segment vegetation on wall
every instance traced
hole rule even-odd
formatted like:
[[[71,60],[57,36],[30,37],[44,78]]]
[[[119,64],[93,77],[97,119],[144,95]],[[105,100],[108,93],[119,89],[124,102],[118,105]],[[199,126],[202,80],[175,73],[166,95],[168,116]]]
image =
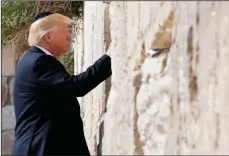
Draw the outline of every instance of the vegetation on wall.
[[[40,12],[45,11],[52,11],[58,13],[60,13],[75,19],[78,20],[82,20],[83,10],[83,1],[38,1],[40,0],[34,1],[25,1],[22,0],[18,1],[3,1],[2,4],[2,42],[3,46],[4,46],[8,44],[14,44],[16,47],[18,56],[20,57],[29,47],[28,46],[27,40],[28,36],[28,31],[32,21],[36,15]],[[66,59],[60,59],[62,60],[66,60],[71,59],[73,60],[69,60],[69,61],[74,63],[72,55],[74,54],[69,54],[70,56],[66,55],[65,54]],[[72,67],[65,64],[70,64],[68,63],[64,63],[67,61],[62,61],[67,68]],[[72,69],[67,69],[68,71],[72,71]],[[76,33],[76,30],[71,32]]]
[[[62,64],[64,64],[64,65],[66,69],[70,74],[74,74],[74,52],[70,52],[72,53],[68,53],[60,57],[60,59],[59,59]]]

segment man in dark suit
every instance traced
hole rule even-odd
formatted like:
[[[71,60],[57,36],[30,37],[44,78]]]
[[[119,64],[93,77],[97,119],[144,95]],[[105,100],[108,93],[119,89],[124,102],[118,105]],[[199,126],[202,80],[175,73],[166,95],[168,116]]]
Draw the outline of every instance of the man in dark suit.
[[[28,42],[31,47],[20,60],[17,67],[15,76],[14,93],[13,92],[16,119],[15,134],[15,141],[12,154],[21,156],[32,155],[90,155],[85,139],[82,120],[80,116],[80,108],[76,97],[81,97],[85,95],[111,75],[111,57],[106,53],[84,72],[77,75],[69,75],[62,64],[56,59],[66,52],[71,38],[68,26],[71,22],[69,18],[60,14],[49,12],[43,12],[35,17],[30,29]]]

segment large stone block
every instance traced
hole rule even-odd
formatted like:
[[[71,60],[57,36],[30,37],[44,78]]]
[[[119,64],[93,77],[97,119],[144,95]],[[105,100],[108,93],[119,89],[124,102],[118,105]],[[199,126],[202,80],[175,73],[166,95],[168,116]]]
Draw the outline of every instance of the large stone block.
[[[84,71],[103,55],[105,53],[104,34],[104,30],[105,22],[104,24],[105,4],[101,1],[95,2],[84,2],[84,10],[88,10],[84,12],[84,31],[84,37],[83,35],[84,41],[84,50],[83,55],[78,55],[81,60],[80,69],[79,71]],[[102,118],[104,110],[105,94],[105,86],[104,82],[97,86],[94,90],[90,92],[81,99],[81,105],[82,115],[84,123],[85,136],[87,139],[87,141],[91,154],[95,154],[99,153],[97,146],[99,144],[101,145],[99,137],[100,125],[103,119]]]
[[[104,126],[102,146],[99,147],[104,155],[130,155],[135,154],[142,155],[185,154],[229,154],[228,150],[229,130],[228,100],[229,94],[229,55],[228,51],[229,47],[228,37],[229,33],[229,28],[228,2],[163,2],[126,2],[116,1],[118,2],[111,2],[109,10],[111,23],[110,28],[112,41],[109,48],[112,52],[112,72],[111,89],[107,105],[107,111],[104,115]],[[99,16],[95,6],[91,5],[92,8],[88,7],[85,8],[85,16],[88,20],[85,28],[88,32],[84,42],[87,50],[101,42],[101,37],[96,38],[96,44],[90,44],[93,38],[103,31],[91,31],[95,26],[97,16]],[[85,111],[89,117],[85,118],[86,128],[88,132],[87,138],[90,138],[92,143],[94,137],[92,128],[97,118],[93,116],[100,113],[96,106],[89,105]],[[89,53],[85,55],[85,64],[90,63],[98,54],[89,55]],[[100,103],[93,100],[94,95],[102,96],[100,92],[99,94],[91,94],[89,98],[83,99],[92,104]],[[153,56],[148,52],[153,49],[163,49],[161,53]],[[93,48],[93,53],[96,53]]]
[[[11,76],[15,74],[16,65],[17,57],[16,51],[14,46],[13,44],[9,44],[9,45],[2,47],[2,75],[7,76]]]
[[[10,130],[15,128],[16,121],[15,120],[14,108],[13,105],[8,105],[10,106],[6,106],[2,108],[2,130]]]

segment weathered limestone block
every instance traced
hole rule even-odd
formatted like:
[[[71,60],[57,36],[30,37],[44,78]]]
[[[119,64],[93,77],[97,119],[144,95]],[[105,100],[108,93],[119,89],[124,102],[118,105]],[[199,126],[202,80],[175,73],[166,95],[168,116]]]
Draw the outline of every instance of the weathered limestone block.
[[[101,85],[82,99],[82,109],[84,116],[86,137],[89,142],[89,147],[92,154],[96,153],[95,145],[98,141],[96,137],[98,130],[103,131],[102,155],[130,155],[134,154],[143,155],[182,154],[186,155],[193,154],[228,154],[229,128],[228,102],[229,98],[229,55],[228,51],[229,47],[228,37],[229,33],[229,15],[227,10],[229,2],[162,2],[127,2],[110,2],[109,13],[110,19],[106,19],[102,10],[102,2],[85,2],[84,47],[84,69],[93,63],[104,51],[104,38],[102,34],[108,28],[102,24],[110,20],[110,29],[111,41],[109,49],[112,53],[112,78],[111,89],[107,104],[107,110],[105,114],[101,111],[104,94],[104,89]],[[161,53],[153,56],[149,54],[149,49],[162,49]],[[99,126],[102,115],[105,121]]]
[[[11,155],[13,145],[14,141],[14,129],[16,124],[14,110],[14,106],[12,105],[5,105],[7,106],[2,107],[2,126],[1,130],[2,136],[2,154],[5,155]]]
[[[227,9],[229,6],[229,2],[174,2],[111,2],[110,6],[111,32],[112,68],[113,72],[112,79],[112,86],[108,102],[107,112],[105,118],[103,148],[103,154],[175,154],[229,154],[228,149],[229,132],[228,111],[229,85],[228,81],[229,73],[229,59],[227,49],[229,49],[228,35],[229,17]],[[148,58],[147,49],[155,49],[167,48],[161,54]]]
[[[13,93],[14,77],[12,76],[2,76],[1,81],[2,79],[2,94],[1,92],[2,97],[1,102],[2,102],[2,106],[11,105],[13,104]]]
[[[135,124],[134,120],[135,112],[134,98],[135,93],[135,89],[132,85],[133,80],[133,76],[129,75],[129,63],[131,51],[136,50],[136,44],[132,44],[131,46],[128,46],[136,36],[134,31],[135,29],[134,24],[127,28],[129,21],[127,21],[131,18],[127,18],[128,14],[126,13],[131,9],[127,7],[126,2],[111,2],[110,7],[110,17],[111,23],[110,27],[111,33],[111,40],[112,40],[110,49],[108,49],[112,51],[112,71],[113,69],[112,78],[112,86],[107,105],[107,113],[105,114],[104,125],[103,152],[104,155],[110,154],[119,155],[124,155],[128,154],[130,155],[134,153],[134,144],[135,140],[134,135],[135,135],[134,128]],[[135,23],[134,18],[131,23]],[[117,14],[123,15],[118,17]],[[137,4],[136,2],[132,4]],[[128,35],[130,35],[129,40]]]
[[[84,5],[85,12],[84,13],[84,28],[83,26],[84,32],[84,49],[83,56],[84,57],[80,56],[77,58],[81,57],[81,71],[84,71],[90,66],[105,53],[104,34],[104,11],[105,7],[103,1],[85,2]],[[99,133],[100,125],[102,121],[102,116],[104,111],[105,93],[105,83],[103,82],[92,91],[82,98],[81,99],[81,108],[84,125],[85,136],[87,139],[87,141],[91,154],[95,154],[99,153],[98,149],[97,149],[100,142],[100,138]]]
[[[3,47],[2,48],[2,75],[7,76],[11,76],[15,74],[16,64],[18,57],[16,53],[16,50],[14,45],[13,43],[8,45],[7,45]]]
[[[12,149],[14,141],[14,131],[12,130],[8,130],[6,131],[2,131],[1,140],[2,138],[2,147],[1,154],[4,155],[11,155],[12,153]]]
[[[14,108],[13,105],[8,105],[10,106],[6,106],[2,108],[2,122],[3,120],[2,125],[2,130],[7,130],[11,129],[10,130],[14,129],[16,123],[15,120]]]

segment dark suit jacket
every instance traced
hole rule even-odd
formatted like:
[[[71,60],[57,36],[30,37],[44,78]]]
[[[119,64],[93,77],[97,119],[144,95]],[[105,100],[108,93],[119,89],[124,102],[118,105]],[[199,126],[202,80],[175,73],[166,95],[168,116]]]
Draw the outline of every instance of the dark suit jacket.
[[[41,50],[34,46],[32,46],[28,52],[24,55],[18,64],[15,76],[14,93],[13,92],[16,119],[15,134],[15,141],[12,154],[24,156],[29,155],[90,155],[84,136],[82,120],[80,116],[80,107],[76,97],[80,97],[85,95],[94,88],[111,75],[111,59],[108,55],[104,55],[84,72],[78,75],[69,75],[62,64],[53,57],[46,54]]]

